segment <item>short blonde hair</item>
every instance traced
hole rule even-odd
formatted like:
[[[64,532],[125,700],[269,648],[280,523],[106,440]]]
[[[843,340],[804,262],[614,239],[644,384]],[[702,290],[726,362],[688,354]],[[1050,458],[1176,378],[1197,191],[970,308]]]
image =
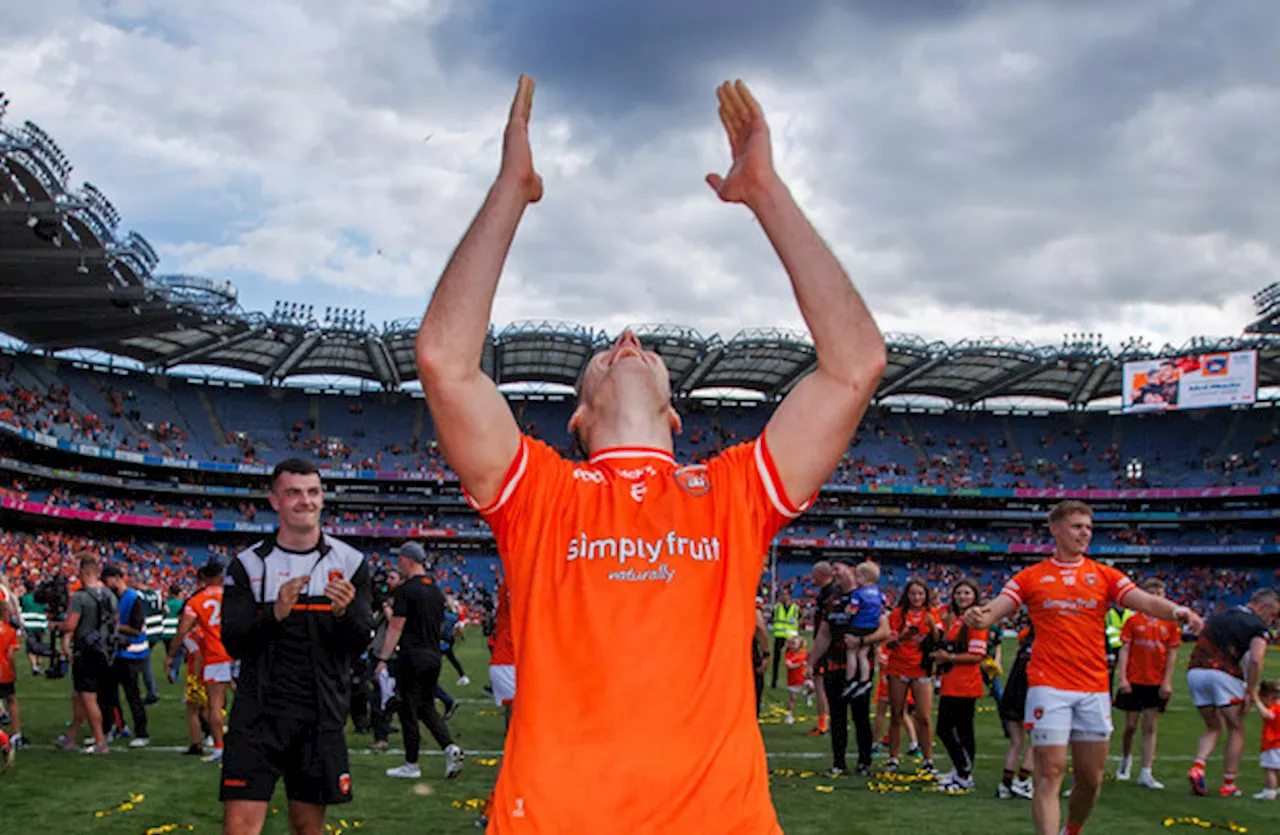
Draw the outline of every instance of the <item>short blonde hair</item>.
[[[878,583],[880,576],[880,568],[876,563],[869,561],[864,561],[856,566],[854,569],[855,576],[873,583]]]
[[[1073,515],[1084,515],[1093,518],[1092,508],[1084,502],[1076,500],[1067,500],[1058,503],[1051,508],[1048,514],[1048,523],[1053,524],[1063,521]]]
[[[1139,587],[1142,590],[1152,594],[1163,596],[1166,590],[1166,585],[1162,580],[1155,578],[1150,578],[1142,582]]]

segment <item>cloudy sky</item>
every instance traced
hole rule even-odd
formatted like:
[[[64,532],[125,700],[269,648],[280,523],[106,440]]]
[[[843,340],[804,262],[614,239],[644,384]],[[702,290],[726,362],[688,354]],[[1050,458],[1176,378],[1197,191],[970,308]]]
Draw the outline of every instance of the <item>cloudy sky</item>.
[[[1280,49],[1280,5],[1272,0],[1074,0],[1070,2],[927,0],[537,0],[230,0],[178,3],[155,0],[43,0],[8,4],[0,31],[0,85],[13,101],[9,119],[32,119],[56,138],[83,178],[100,187],[162,255],[161,270],[233,279],[247,309],[269,310],[276,299],[362,308],[373,321],[420,315],[436,279],[497,169],[501,128],[518,73],[538,79],[532,141],[548,193],[526,216],[499,293],[494,322],[549,318],[616,330],[629,323],[672,322],[728,336],[743,327],[803,326],[784,275],[747,210],[720,204],[702,178],[727,166],[728,153],[715,112],[714,86],[727,76],[750,82],[770,117],[779,169],[862,290],[884,329],[949,341],[996,334],[1055,344],[1069,331],[1099,331],[1113,345],[1134,334],[1177,346],[1194,334],[1236,335],[1250,316],[1250,294],[1280,276]]]

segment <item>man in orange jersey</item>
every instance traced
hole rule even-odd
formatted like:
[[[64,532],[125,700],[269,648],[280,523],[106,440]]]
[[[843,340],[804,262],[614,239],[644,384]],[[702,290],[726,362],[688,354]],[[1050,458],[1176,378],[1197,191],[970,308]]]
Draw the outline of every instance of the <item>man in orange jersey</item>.
[[[224,739],[223,716],[227,690],[234,677],[234,662],[222,642],[223,584],[224,569],[221,564],[211,560],[197,568],[198,591],[184,603],[177,633],[171,642],[165,662],[165,670],[172,669],[174,659],[189,632],[198,626],[201,633],[202,677],[207,693],[207,710],[214,750],[202,762],[221,762],[224,755]]]
[[[534,82],[522,75],[506,128],[501,170],[477,216],[438,283],[416,340],[418,368],[441,446],[472,502],[493,529],[510,592],[515,663],[520,686],[492,808],[491,833],[653,832],[779,832],[757,720],[749,656],[755,592],[771,540],[784,525],[801,514],[845,452],[886,364],[884,340],[856,290],[774,171],[764,113],[741,82],[719,88],[720,118],[729,138],[734,164],[727,175],[706,178],[720,200],[750,207],[784,264],[816,346],[816,369],[790,391],[759,438],[728,449],[704,464],[684,467],[673,456],[673,433],[680,428],[664,360],[629,331],[586,363],[569,427],[590,456],[585,463],[568,462],[543,442],[524,436],[497,387],[480,367],[497,282],[521,216],[543,193],[527,137]]]
[[[1141,768],[1137,784],[1150,789],[1164,789],[1163,785],[1156,780],[1152,771],[1154,761],[1158,716],[1166,710],[1172,691],[1172,683],[1181,637],[1176,625],[1144,614],[1136,614],[1126,620],[1121,633],[1121,645],[1116,666],[1119,677],[1116,707],[1125,712],[1125,726],[1122,739],[1122,758],[1116,773],[1117,780],[1126,781],[1131,777],[1133,743],[1140,724],[1142,729]],[[1150,579],[1140,583],[1140,588],[1154,595],[1164,596],[1165,585],[1160,579]]]
[[[1105,615],[1112,603],[1168,621],[1176,621],[1198,632],[1201,618],[1189,609],[1139,589],[1123,572],[1085,557],[1093,535],[1092,508],[1079,501],[1063,501],[1052,508],[1047,518],[1055,543],[1055,555],[1017,573],[992,603],[967,610],[965,620],[973,628],[986,629],[1026,607],[1037,639],[1028,664],[1025,722],[1031,733],[1035,772],[1033,814],[1037,835],[1058,835],[1061,816],[1059,794],[1070,744],[1074,777],[1067,822],[1061,833],[1078,835],[1097,802],[1113,728],[1106,651]]]

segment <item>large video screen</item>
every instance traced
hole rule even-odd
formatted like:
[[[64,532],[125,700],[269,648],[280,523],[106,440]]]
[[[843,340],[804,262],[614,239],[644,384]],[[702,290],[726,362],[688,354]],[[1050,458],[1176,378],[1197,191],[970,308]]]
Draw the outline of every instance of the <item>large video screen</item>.
[[[1130,412],[1195,409],[1255,403],[1257,388],[1257,358],[1255,350],[1224,352],[1127,362],[1123,366],[1123,411]]]

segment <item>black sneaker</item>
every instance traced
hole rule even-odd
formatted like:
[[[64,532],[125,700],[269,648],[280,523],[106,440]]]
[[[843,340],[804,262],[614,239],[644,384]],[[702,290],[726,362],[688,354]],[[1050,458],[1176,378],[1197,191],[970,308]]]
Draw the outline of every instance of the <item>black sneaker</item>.
[[[866,777],[870,776],[871,770],[870,764],[864,763],[859,763],[855,766],[854,773],[860,777]]]
[[[460,706],[458,701],[455,701],[447,707],[443,715],[443,719],[447,721],[455,715]]]
[[[184,756],[204,756],[204,749],[198,744],[191,744],[183,753]]]

